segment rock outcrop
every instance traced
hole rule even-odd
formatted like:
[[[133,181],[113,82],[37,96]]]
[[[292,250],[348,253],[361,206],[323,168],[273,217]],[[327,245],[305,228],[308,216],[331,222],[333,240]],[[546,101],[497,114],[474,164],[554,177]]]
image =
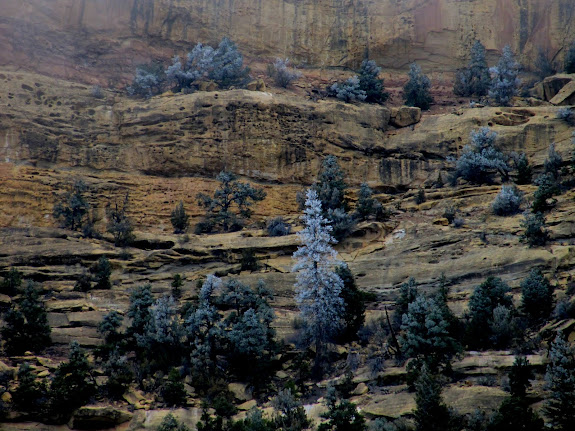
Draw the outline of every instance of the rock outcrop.
[[[575,15],[572,0],[494,0],[472,1],[448,0],[271,0],[235,0],[231,1],[197,0],[178,2],[166,0],[79,1],[74,0],[3,0],[0,24],[0,66],[24,67],[46,74],[108,85],[132,76],[136,65],[154,58],[168,59],[175,53],[182,53],[198,42],[217,44],[224,34],[237,42],[242,50],[250,56],[261,58],[285,56],[300,64],[314,67],[337,66],[357,68],[366,55],[388,68],[404,68],[415,60],[426,70],[451,71],[463,65],[474,40],[479,39],[485,44],[492,64],[506,43],[521,54],[523,64],[531,65],[541,46],[553,60],[561,61],[567,44],[575,38]]]

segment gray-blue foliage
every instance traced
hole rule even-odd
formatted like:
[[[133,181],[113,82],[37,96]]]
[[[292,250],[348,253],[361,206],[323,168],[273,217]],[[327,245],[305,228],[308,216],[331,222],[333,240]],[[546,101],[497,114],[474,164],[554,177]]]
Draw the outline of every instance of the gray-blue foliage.
[[[333,84],[330,88],[331,91],[337,98],[346,102],[352,102],[363,101],[367,98],[367,93],[361,88],[359,76],[355,75],[349,78],[345,81],[341,83],[337,83]]]
[[[498,64],[490,69],[492,77],[489,93],[489,97],[493,99],[498,105],[504,106],[508,106],[511,100],[517,93],[517,89],[519,85],[518,73],[520,65],[515,61],[513,52],[508,44],[503,48],[503,52]]]
[[[456,162],[455,171],[455,178],[460,177],[468,181],[479,184],[492,182],[492,177],[494,172],[498,172],[505,179],[507,178],[510,170],[507,157],[495,147],[495,142],[497,137],[496,133],[491,131],[488,127],[483,127],[477,130],[473,130],[470,135],[470,144],[465,146],[461,155]]]
[[[500,191],[497,195],[492,203],[492,209],[495,214],[501,216],[513,215],[519,212],[521,204],[523,201],[524,194],[515,186],[503,185]]]
[[[296,300],[306,327],[306,334],[310,342],[315,343],[317,356],[321,356],[325,343],[336,335],[341,325],[341,317],[343,313],[343,302],[340,296],[343,285],[341,278],[335,273],[335,266],[340,264],[336,251],[329,245],[335,242],[331,235],[332,229],[327,220],[322,214],[322,207],[316,191],[309,189],[307,193],[306,206],[302,218],[306,226],[298,235],[302,244],[293,256],[297,261],[292,270],[297,273],[296,280]]]

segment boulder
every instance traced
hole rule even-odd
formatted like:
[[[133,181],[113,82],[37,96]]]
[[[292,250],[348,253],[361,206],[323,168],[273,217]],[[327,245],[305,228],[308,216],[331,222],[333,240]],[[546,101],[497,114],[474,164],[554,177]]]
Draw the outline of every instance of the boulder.
[[[369,390],[368,386],[364,383],[362,382],[358,384],[352,393],[353,395],[357,395],[357,396],[366,394]]]
[[[235,382],[233,382],[228,385],[228,389],[232,392],[234,396],[237,400],[244,401],[251,400],[252,398],[251,394],[248,390],[246,384]]]
[[[567,74],[560,74],[552,76],[546,78],[540,83],[536,85],[532,91],[533,95],[544,100],[549,101],[555,97],[566,84],[573,81],[574,76]]]
[[[402,106],[398,108],[391,108],[391,113],[390,124],[396,127],[406,127],[418,123],[421,119],[421,109],[417,107]]]
[[[249,400],[251,401],[247,401],[237,406],[238,410],[247,411],[251,410],[253,408],[257,407],[257,402],[254,400]]]
[[[131,420],[133,416],[133,414],[125,410],[117,409],[110,406],[86,406],[78,409],[72,417],[69,424],[70,428],[83,430],[90,429],[104,429],[111,428]]]
[[[564,85],[561,89],[550,101],[553,105],[575,105],[575,81],[573,80]]]

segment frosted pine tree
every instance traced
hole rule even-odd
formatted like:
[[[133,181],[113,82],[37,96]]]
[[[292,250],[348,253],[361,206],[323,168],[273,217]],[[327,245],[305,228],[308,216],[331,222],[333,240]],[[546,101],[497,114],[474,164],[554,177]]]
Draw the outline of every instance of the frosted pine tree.
[[[547,416],[550,420],[551,427],[555,430],[571,430],[575,429],[575,354],[562,332],[559,332],[552,345],[549,354],[550,362],[547,367],[547,371],[545,376],[546,386],[549,392],[544,409]]]
[[[489,97],[493,99],[495,103],[501,106],[508,106],[512,98],[517,93],[517,89],[520,82],[517,76],[520,65],[515,61],[513,53],[510,47],[508,45],[503,48],[503,52],[497,66],[490,68],[492,79],[489,91]]]
[[[342,263],[337,259],[337,254],[330,244],[335,242],[330,233],[332,229],[327,219],[322,216],[322,206],[317,194],[314,190],[307,190],[303,220],[306,226],[298,235],[302,244],[293,256],[297,261],[293,268],[293,272],[298,272],[296,282],[296,301],[306,325],[306,339],[316,347],[316,367],[320,365],[326,344],[340,329],[343,310],[343,301],[340,296],[343,285],[341,278],[335,273],[335,266]]]

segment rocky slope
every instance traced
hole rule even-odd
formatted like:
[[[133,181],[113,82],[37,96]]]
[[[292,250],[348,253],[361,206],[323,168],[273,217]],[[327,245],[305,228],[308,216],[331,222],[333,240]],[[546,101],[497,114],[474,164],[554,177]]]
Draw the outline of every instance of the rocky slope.
[[[540,46],[554,60],[561,62],[566,48],[575,37],[574,12],[571,0],[485,0],[481,1],[441,0],[235,0],[231,1],[197,0],[81,0],[3,0],[0,21],[0,66],[27,69],[50,75],[112,85],[131,76],[136,65],[152,58],[168,59],[175,53],[180,54],[199,41],[214,44],[225,34],[236,41],[244,52],[259,59],[286,56],[303,65],[314,67],[342,66],[356,68],[366,55],[388,68],[405,68],[410,62],[417,61],[425,70],[452,71],[463,64],[474,39],[480,39],[488,50],[492,64],[504,45],[509,44],[519,54],[524,65],[531,66]]]

